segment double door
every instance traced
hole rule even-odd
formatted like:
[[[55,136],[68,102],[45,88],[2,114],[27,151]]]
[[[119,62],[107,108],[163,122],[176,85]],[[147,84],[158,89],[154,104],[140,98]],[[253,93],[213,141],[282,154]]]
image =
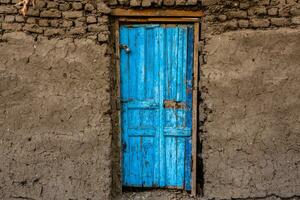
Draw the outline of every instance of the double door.
[[[193,25],[185,24],[129,24],[131,25],[120,25],[120,76],[121,98],[121,122],[122,144],[122,178],[123,186],[136,187],[159,187],[191,189],[191,161],[192,147],[191,143],[192,127],[192,98],[193,56],[194,32]]]

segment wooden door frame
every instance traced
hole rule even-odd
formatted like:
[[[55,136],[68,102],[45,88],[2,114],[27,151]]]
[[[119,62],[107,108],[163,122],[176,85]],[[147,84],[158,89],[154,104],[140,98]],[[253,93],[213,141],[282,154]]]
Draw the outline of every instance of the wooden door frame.
[[[119,45],[120,39],[119,40],[120,34],[120,24],[141,23],[185,23],[194,25],[194,31],[193,70],[193,84],[192,107],[192,167],[191,194],[196,197],[197,191],[197,184],[196,180],[197,174],[197,152],[198,120],[198,93],[199,71],[199,46],[200,24],[205,14],[201,11],[171,10],[149,9],[140,10],[130,9],[118,9],[113,9],[111,14],[115,19],[114,25],[115,35],[115,53],[116,73],[117,85],[115,86],[117,89],[117,103],[119,108],[121,104],[120,101],[120,49]],[[121,114],[120,109],[118,110],[119,126],[119,138],[121,138]],[[122,157],[122,150],[120,155]]]

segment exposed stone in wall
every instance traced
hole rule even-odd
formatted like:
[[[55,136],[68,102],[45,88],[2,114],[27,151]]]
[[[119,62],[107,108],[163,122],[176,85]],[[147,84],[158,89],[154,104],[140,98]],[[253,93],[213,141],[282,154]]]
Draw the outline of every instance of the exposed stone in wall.
[[[204,11],[206,15],[205,20],[208,26],[210,27],[208,31],[214,33],[220,33],[226,31],[241,29],[262,29],[284,27],[298,27],[300,24],[300,4],[299,0],[201,0],[142,0],[111,0],[109,3],[110,7],[120,7],[137,9],[144,8],[177,9],[202,10]]]
[[[21,16],[15,6],[17,0],[0,0],[0,172],[0,199],[26,198],[39,199],[110,199],[112,178],[111,165],[111,154],[110,83],[110,55],[109,38],[113,36],[110,31],[109,16],[111,9],[116,7],[142,9],[151,8],[163,9],[170,8],[193,10],[204,10],[206,15],[201,28],[201,93],[202,97],[200,118],[203,146],[203,156],[205,168],[204,195],[209,198],[253,198],[273,196],[287,197],[299,195],[299,136],[299,82],[299,50],[300,0],[121,0],[110,0],[106,2],[98,0],[38,0],[36,7],[30,6],[26,17]],[[294,31],[285,29],[262,31],[257,29],[277,29],[283,27],[292,27]],[[256,29],[256,31],[239,31],[242,29]]]
[[[0,199],[109,199],[111,188],[111,163],[110,159],[111,145],[110,92],[109,67],[111,58],[105,54],[108,48],[107,44],[98,45],[92,39],[48,39],[40,36],[36,42],[33,37],[21,32],[4,33],[0,45],[0,161]]]
[[[25,17],[19,14],[16,0],[0,0],[0,161],[0,199],[111,199],[111,139],[110,94],[110,73],[109,18],[110,8],[100,1],[66,1],[62,0],[48,1],[39,0],[34,8],[31,4]]]
[[[291,105],[295,117],[289,121],[289,113],[280,111],[288,109],[283,100],[286,96],[299,100],[298,88],[294,83],[300,84],[298,77],[293,75],[293,80],[288,80],[277,83],[282,87],[288,87],[289,93],[285,93],[283,88],[278,92],[269,92],[269,87],[276,87],[270,81],[265,85],[264,78],[272,79],[276,70],[278,76],[284,74],[278,66],[286,66],[288,73],[293,74],[297,69],[297,65],[300,61],[296,55],[300,56],[299,48],[295,45],[289,48],[289,52],[281,53],[279,43],[286,43],[290,45],[298,42],[299,32],[291,33],[285,41],[287,32],[276,32],[275,29],[289,27],[299,31],[300,12],[300,2],[296,0],[240,0],[171,1],[167,0],[157,1],[144,1],[133,0],[129,1],[111,1],[111,7],[139,8],[158,8],[163,9],[170,8],[196,10],[201,10],[205,11],[204,23],[201,27],[201,46],[200,67],[202,71],[200,79],[203,83],[200,89],[201,96],[199,124],[204,127],[199,127],[203,146],[202,153],[204,168],[204,180],[199,180],[204,188],[204,195],[209,198],[229,199],[234,198],[258,198],[299,196],[299,144],[296,138],[299,124],[298,120],[300,111],[298,104]],[[239,33],[243,29],[250,29],[259,30],[272,29],[268,32],[259,32]],[[255,107],[261,102],[269,102],[276,98],[282,98],[282,100],[267,106],[262,105]],[[293,130],[292,135],[288,142],[281,145],[280,141],[285,139],[290,133],[284,129]],[[251,90],[241,99],[235,96],[239,92],[248,90],[251,85]],[[226,79],[219,81],[214,81],[214,76]],[[286,58],[293,62],[291,67],[287,65]],[[281,123],[275,120],[288,117]],[[213,98],[206,98],[207,94],[214,94]],[[249,58],[255,58],[255,61],[247,62]],[[278,57],[272,61],[265,61],[274,57]],[[249,77],[246,84],[243,77]],[[226,88],[222,91],[224,84],[229,84]],[[256,83],[256,78],[260,78],[260,82]],[[230,32],[228,37],[223,32]],[[261,138],[268,141],[259,142]],[[203,178],[198,170],[199,178]],[[263,43],[262,50],[258,49]],[[233,73],[236,77],[231,80]],[[251,102],[248,98],[255,98]],[[275,138],[274,144],[270,143]],[[235,34],[229,31],[237,31]],[[225,36],[225,42],[221,41]],[[272,115],[278,115],[276,119]],[[276,52],[271,51],[273,47]],[[248,67],[254,69],[249,71]],[[249,120],[247,115],[251,115]],[[253,144],[249,144],[250,140]]]
[[[111,10],[107,5],[99,1],[90,1],[86,0],[78,1],[68,1],[60,0],[50,1],[38,0],[36,6],[30,6],[25,17],[18,14],[18,8],[15,6],[16,2],[15,0],[6,0],[0,2],[0,34],[2,33],[16,31],[23,31],[32,34],[43,35],[49,37],[87,37],[94,40],[95,39],[102,43],[108,41],[109,30],[108,21],[108,15]]]
[[[202,94],[207,106],[212,112],[207,117],[204,129],[203,141],[204,170],[205,174],[204,193],[208,198],[228,199],[233,198],[251,198],[266,197],[274,195],[283,198],[287,197],[300,196],[300,92],[299,88],[300,82],[300,30],[286,29],[258,31],[241,31],[224,33],[220,35],[210,36],[206,46],[207,54],[207,63],[201,67],[202,76],[201,85],[205,90]]]
[[[254,1],[247,0],[243,0],[239,1],[235,0],[203,0],[203,4],[205,7],[207,15],[206,20],[211,28],[209,30],[210,32],[215,33],[219,33],[230,30],[245,29],[245,28],[252,29],[261,29],[283,27],[298,27],[299,23],[300,7],[300,2],[297,0],[252,0]]]

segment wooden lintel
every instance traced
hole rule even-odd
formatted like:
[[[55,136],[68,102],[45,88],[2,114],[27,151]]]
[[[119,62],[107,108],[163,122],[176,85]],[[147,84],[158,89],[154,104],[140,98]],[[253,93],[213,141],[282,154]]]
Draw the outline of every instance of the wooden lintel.
[[[196,22],[200,22],[201,19],[197,18],[189,18],[183,17],[179,18],[169,17],[170,18],[163,17],[165,18],[159,17],[149,17],[145,18],[129,17],[121,17],[118,19],[120,22],[127,23],[149,23],[153,22],[170,23],[168,22],[172,23],[189,22],[189,23]]]
[[[199,18],[204,16],[204,13],[201,11],[178,10],[172,9],[165,9],[167,10],[159,9],[146,9],[142,10],[134,9],[127,9],[115,8],[117,9],[112,9],[111,15],[113,16],[126,17],[195,17]]]

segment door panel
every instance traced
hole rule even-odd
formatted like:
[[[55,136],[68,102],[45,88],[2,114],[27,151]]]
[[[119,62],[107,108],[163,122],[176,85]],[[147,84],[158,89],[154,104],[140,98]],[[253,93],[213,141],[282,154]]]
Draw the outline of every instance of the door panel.
[[[191,43],[188,44],[189,37],[193,37],[193,30],[183,26],[178,26],[174,28],[168,28],[166,32],[168,44],[168,48],[173,50],[166,53],[165,77],[164,86],[164,131],[163,136],[165,141],[166,161],[166,175],[167,185],[170,187],[180,187],[190,188],[190,181],[186,181],[184,179],[190,180],[190,165],[184,160],[190,160],[191,154],[191,128],[192,102],[187,99],[192,97],[192,73],[192,64],[190,61],[188,56],[193,54]],[[190,75],[186,75],[188,71]]]
[[[120,41],[130,47],[130,54],[128,54],[124,51],[121,51],[121,91],[122,113],[122,134],[123,156],[123,184],[129,186],[142,186],[149,187],[154,184],[154,169],[155,157],[154,153],[158,151],[152,147],[157,146],[159,119],[158,121],[159,110],[159,94],[158,90],[159,84],[158,79],[152,77],[158,77],[158,67],[151,62],[147,62],[147,68],[145,64],[151,56],[152,58],[153,51],[149,51],[148,45],[146,42],[146,34],[148,34],[145,28],[141,27],[133,28],[121,27]]]
[[[130,49],[121,49],[121,61],[120,65],[122,114],[121,119],[123,153],[122,155],[123,175],[123,186],[148,187],[166,187],[190,189],[191,159],[191,136],[192,87],[193,45],[193,25],[175,25],[141,24],[139,25],[122,25],[120,29],[120,41],[121,45],[125,45]]]

